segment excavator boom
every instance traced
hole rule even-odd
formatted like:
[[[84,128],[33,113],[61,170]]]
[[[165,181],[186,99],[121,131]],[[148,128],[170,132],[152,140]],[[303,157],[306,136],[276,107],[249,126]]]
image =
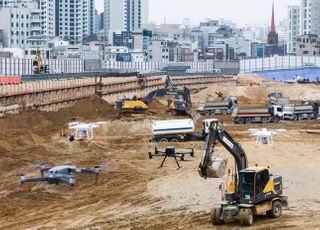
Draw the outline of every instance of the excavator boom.
[[[247,168],[248,164],[246,154],[238,142],[237,142],[230,136],[226,130],[225,131],[218,121],[212,121],[211,125],[210,130],[206,138],[203,156],[201,162],[199,166],[200,170],[199,171],[201,177],[208,178],[219,178],[223,177],[225,171],[227,160],[224,158],[214,157],[214,146],[218,140],[231,154],[235,160],[238,172],[246,168]]]

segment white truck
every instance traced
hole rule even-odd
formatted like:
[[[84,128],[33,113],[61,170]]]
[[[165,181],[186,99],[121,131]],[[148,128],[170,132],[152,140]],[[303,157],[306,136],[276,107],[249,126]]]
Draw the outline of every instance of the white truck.
[[[196,111],[202,115],[214,115],[221,114],[225,115],[228,114],[232,114],[234,109],[238,108],[238,102],[237,98],[231,97],[227,98],[222,101],[218,102],[200,102]]]
[[[151,126],[152,132],[152,136],[150,139],[151,142],[178,142],[189,141],[204,140],[209,131],[210,126],[211,122],[217,119],[207,119],[203,120],[201,133],[195,133],[195,125],[193,119],[178,119],[176,120],[165,120],[153,121]]]

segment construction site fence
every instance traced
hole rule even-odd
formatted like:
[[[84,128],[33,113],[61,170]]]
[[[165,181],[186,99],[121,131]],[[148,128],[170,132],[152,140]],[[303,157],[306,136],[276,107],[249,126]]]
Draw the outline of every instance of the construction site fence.
[[[187,72],[192,73],[200,73],[211,72],[216,69],[219,69],[223,74],[232,73],[239,73],[239,61],[215,61],[211,60],[194,62],[129,62],[107,61],[94,59],[90,60],[76,59],[66,59],[62,60],[58,59],[43,59],[42,64],[49,66],[49,73],[67,73],[72,73],[93,72],[101,70],[101,69],[108,70],[108,72],[115,71],[131,72],[136,71],[140,72],[143,71],[160,71],[169,66],[187,66],[188,68]],[[33,59],[9,58],[0,58],[0,76],[30,75],[34,73]]]
[[[320,68],[320,57],[318,56],[276,56],[272,57],[263,58],[249,59],[245,59],[240,61],[240,73],[250,73],[259,71],[280,70],[298,69],[305,68]]]

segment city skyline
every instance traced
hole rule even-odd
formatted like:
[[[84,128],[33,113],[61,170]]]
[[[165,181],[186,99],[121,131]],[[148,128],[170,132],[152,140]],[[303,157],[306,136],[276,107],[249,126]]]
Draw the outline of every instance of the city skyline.
[[[288,5],[296,5],[300,4],[300,0],[265,0],[261,1],[253,0],[242,0],[241,2],[237,0],[225,0],[222,2],[218,0],[199,0],[196,2],[193,0],[149,0],[149,22],[154,22],[157,24],[161,24],[165,22],[169,24],[172,23],[182,24],[183,18],[191,18],[192,25],[196,25],[208,18],[214,19],[218,19],[222,18],[231,20],[239,26],[250,25],[261,25],[270,24],[272,2],[274,1],[275,5],[275,19],[277,24],[283,19],[287,17],[287,9]],[[99,12],[103,12],[103,0],[96,0],[96,7]],[[183,10],[177,12],[177,9],[183,5]],[[243,11],[239,13],[239,8]],[[262,14],[260,9],[264,9]]]

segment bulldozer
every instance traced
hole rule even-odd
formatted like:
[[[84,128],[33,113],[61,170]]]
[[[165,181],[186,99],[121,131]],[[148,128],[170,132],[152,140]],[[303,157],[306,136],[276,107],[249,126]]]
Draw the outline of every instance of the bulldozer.
[[[211,123],[210,130],[207,136],[203,155],[199,167],[199,175],[204,178],[222,178],[225,173],[227,162],[227,158],[214,157],[215,145],[219,142],[223,145],[234,158],[236,167],[235,173],[232,180],[226,186],[224,193],[224,200],[220,203],[220,207],[213,209],[211,213],[211,221],[213,225],[219,225],[235,221],[239,221],[241,225],[246,226],[252,225],[256,215],[265,214],[271,218],[279,218],[282,214],[282,208],[288,205],[287,197],[283,195],[283,185],[281,176],[270,173],[268,167],[248,167],[247,155],[239,143],[235,141],[223,127],[219,120],[215,120]]]
[[[50,69],[49,71],[49,65],[45,65],[45,67],[42,63],[42,60],[41,51],[38,47],[36,56],[33,62],[33,72],[34,74],[49,73]]]

